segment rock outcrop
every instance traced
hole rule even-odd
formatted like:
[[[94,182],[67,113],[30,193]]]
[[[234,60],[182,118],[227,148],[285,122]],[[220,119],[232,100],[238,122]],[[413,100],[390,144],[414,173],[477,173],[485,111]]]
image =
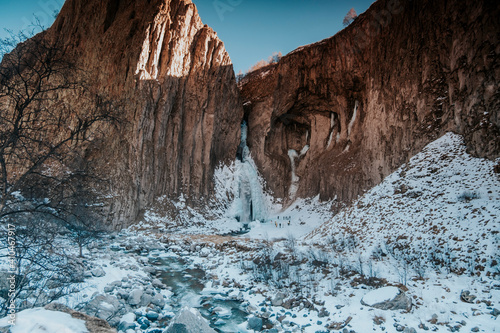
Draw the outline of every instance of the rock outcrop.
[[[107,223],[117,229],[134,222],[154,199],[163,196],[174,198],[184,195],[189,201],[206,200],[213,190],[213,172],[218,164],[235,158],[240,136],[240,125],[243,113],[231,61],[222,43],[212,29],[202,23],[195,6],[190,0],[108,0],[102,1],[68,0],[47,35],[61,37],[77,65],[96,81],[94,85],[108,97],[123,106],[119,128],[102,128],[106,136],[99,145],[87,153],[87,158],[95,161],[102,173],[108,175],[112,196]]]
[[[61,312],[69,314],[73,318],[81,320],[85,322],[85,325],[89,333],[115,333],[118,331],[111,327],[106,320],[95,317],[90,316],[80,312],[74,310],[68,307],[58,303],[50,303],[43,308],[47,310]]]
[[[272,192],[281,198],[308,197],[319,194],[322,199],[338,199],[338,203],[347,203],[380,181],[430,142],[448,131],[454,131],[465,136],[468,149],[473,155],[491,158],[500,156],[500,119],[499,115],[500,101],[499,80],[500,76],[499,5],[493,1],[378,0],[349,26],[331,38],[298,49],[283,57],[278,63],[249,74],[242,81],[241,90],[249,127],[248,142],[253,157]]]

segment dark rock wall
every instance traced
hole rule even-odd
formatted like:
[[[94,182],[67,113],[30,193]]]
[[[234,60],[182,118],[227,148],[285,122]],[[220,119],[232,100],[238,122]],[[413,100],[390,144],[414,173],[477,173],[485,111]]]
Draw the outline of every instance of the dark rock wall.
[[[476,156],[492,158],[500,156],[499,128],[500,28],[500,6],[494,1],[379,0],[345,29],[331,38],[298,49],[283,57],[277,65],[272,65],[250,74],[243,80],[241,89],[249,125],[248,143],[253,156],[269,187],[279,197],[289,197],[292,167],[288,153],[291,148],[299,152],[308,144],[309,149],[303,156],[295,158],[296,174],[299,178],[297,197],[307,197],[319,194],[322,199],[338,198],[340,203],[348,203],[366,190],[375,185],[430,142],[448,131],[464,134],[469,151]]]
[[[213,190],[213,170],[220,164],[234,159],[239,142],[240,125],[243,113],[231,61],[222,43],[212,29],[202,23],[195,6],[190,0],[109,0],[103,1],[67,0],[49,33],[63,38],[78,65],[92,78],[105,95],[120,103],[124,109],[119,127],[104,129],[106,136],[102,143],[87,155],[109,176],[111,195],[108,223],[115,228],[126,226],[135,221],[149,204],[161,196],[173,198],[183,195],[191,202],[207,200]]]

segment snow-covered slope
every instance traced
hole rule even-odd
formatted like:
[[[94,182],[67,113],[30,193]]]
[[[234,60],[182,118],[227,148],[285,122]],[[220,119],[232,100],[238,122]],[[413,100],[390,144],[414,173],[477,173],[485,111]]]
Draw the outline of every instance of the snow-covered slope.
[[[500,174],[494,172],[497,162],[471,157],[465,150],[462,137],[449,133],[428,146],[380,184],[361,197],[349,208],[343,210],[332,219],[308,235],[305,239],[318,243],[327,244],[349,236],[356,237],[361,251],[366,257],[387,251],[392,252],[414,265],[425,263],[443,266],[456,273],[483,274],[495,276],[500,273],[499,257],[500,207]]]

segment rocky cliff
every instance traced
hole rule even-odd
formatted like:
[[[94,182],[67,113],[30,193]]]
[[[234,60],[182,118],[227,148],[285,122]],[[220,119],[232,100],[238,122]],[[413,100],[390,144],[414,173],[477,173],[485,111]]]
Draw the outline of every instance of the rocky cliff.
[[[79,67],[92,77],[95,85],[108,97],[121,103],[123,109],[119,128],[105,128],[106,136],[100,144],[87,154],[88,158],[96,161],[102,172],[108,175],[112,197],[107,222],[116,229],[134,222],[154,199],[163,196],[174,198],[183,195],[193,202],[206,199],[213,189],[213,171],[219,163],[234,159],[239,142],[240,125],[243,113],[231,61],[222,43],[212,29],[202,23],[195,6],[190,0],[68,0],[47,34],[61,38]]]
[[[338,203],[347,203],[380,181],[430,142],[450,130],[465,135],[468,150],[476,156],[493,158],[500,156],[500,89],[500,42],[500,7],[496,1],[455,0],[451,1],[416,0],[411,1],[391,0],[379,0],[345,29],[331,38],[297,49],[281,59],[278,63],[249,74],[242,82],[241,89],[245,107],[245,117],[249,123],[248,146],[270,189],[279,197],[290,198],[320,195],[322,199],[338,198]]]

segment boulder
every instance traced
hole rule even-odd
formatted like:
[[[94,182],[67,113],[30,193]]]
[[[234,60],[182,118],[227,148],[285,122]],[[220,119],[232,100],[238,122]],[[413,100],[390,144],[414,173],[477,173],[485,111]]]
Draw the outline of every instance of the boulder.
[[[463,290],[460,295],[460,299],[464,302],[469,303],[474,303],[474,301],[476,298],[476,296],[469,293],[471,292],[467,290]]]
[[[146,313],[146,318],[151,321],[155,321],[159,318],[159,314],[153,311],[150,311]]]
[[[216,331],[210,327],[208,323],[201,315],[198,310],[191,308],[183,308],[172,321],[168,327],[165,333],[216,333]]]
[[[130,292],[127,299],[127,303],[132,306],[136,306],[140,304],[141,302],[141,298],[143,297],[144,293],[145,292],[141,289],[134,289],[134,290]]]
[[[287,295],[282,292],[278,292],[272,300],[272,305],[275,306],[282,306],[284,300],[286,296]]]
[[[403,291],[396,287],[384,287],[368,292],[362,299],[360,304],[371,307],[384,310],[405,310],[410,311],[412,304],[411,300]]]
[[[90,315],[93,315],[101,319],[107,320],[112,324],[117,324],[120,316],[128,312],[125,305],[121,302],[115,296],[103,294],[98,294],[88,303],[87,303],[82,311]],[[109,318],[115,318],[110,321]]]
[[[251,317],[248,321],[248,328],[257,331],[261,331],[263,326],[263,321],[261,318],[257,317],[253,316],[255,317]]]
[[[92,276],[96,277],[100,277],[105,276],[105,271],[101,268],[103,267],[97,267],[93,269],[92,269],[90,273],[92,274]]]
[[[158,294],[155,294],[151,301],[151,303],[163,309],[166,303],[162,294],[160,293],[156,293]]]

